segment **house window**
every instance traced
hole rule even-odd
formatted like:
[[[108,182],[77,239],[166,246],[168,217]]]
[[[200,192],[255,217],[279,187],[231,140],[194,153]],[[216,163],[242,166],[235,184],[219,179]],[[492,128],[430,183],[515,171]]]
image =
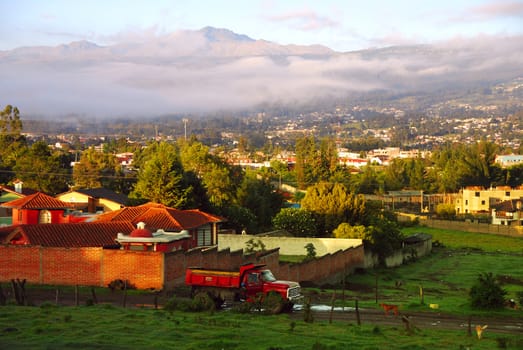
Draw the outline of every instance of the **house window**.
[[[510,191],[506,191],[508,192],[505,192],[505,196],[508,197],[510,197]]]
[[[39,221],[37,221],[41,224],[51,223],[51,212],[48,210],[41,210],[39,214]]]
[[[475,197],[480,197],[480,192],[475,192]]]
[[[212,234],[209,226],[205,226],[207,227],[202,227],[197,230],[197,246],[207,246],[212,245]]]
[[[465,200],[465,205],[468,205],[468,200]]]
[[[481,205],[485,205],[485,200],[482,200],[481,203]]]

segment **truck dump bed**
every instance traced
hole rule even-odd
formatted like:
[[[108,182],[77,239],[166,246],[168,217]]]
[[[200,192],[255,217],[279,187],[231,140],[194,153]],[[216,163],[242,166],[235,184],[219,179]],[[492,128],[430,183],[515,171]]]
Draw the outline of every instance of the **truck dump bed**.
[[[225,271],[204,269],[196,268],[187,268],[186,273],[185,281],[186,285],[205,286],[211,286],[225,288],[238,288],[240,285],[240,272]]]

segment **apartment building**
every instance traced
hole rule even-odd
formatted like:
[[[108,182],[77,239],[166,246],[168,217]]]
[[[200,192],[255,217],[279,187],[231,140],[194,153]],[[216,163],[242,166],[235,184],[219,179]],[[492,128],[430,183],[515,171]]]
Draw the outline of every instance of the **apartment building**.
[[[458,193],[455,204],[456,212],[458,214],[463,214],[490,213],[491,207],[502,202],[520,198],[523,197],[523,185],[516,188],[512,188],[508,186],[500,186],[487,189],[477,186],[472,187],[467,187],[463,189]]]

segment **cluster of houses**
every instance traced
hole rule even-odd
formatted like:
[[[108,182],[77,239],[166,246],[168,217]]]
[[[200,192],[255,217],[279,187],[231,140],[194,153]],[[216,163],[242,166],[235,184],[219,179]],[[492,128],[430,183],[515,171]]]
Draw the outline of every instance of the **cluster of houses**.
[[[0,186],[0,215],[2,219],[0,227],[0,279],[5,280],[22,275],[37,283],[64,283],[69,282],[102,285],[122,276],[140,277],[141,288],[158,288],[178,283],[183,279],[183,266],[208,263],[220,266],[226,264],[233,265],[243,263],[244,256],[228,249],[218,251],[218,236],[226,237],[220,227],[226,219],[197,209],[181,210],[156,203],[148,203],[137,206],[128,206],[126,197],[105,189],[72,190],[53,197],[43,193],[23,188],[22,182],[18,181],[12,186]],[[522,187],[517,189],[503,188],[468,188],[444,200],[452,200],[458,213],[492,213],[492,223],[502,225],[523,225],[522,207],[523,191]],[[277,258],[269,257],[278,273],[291,279],[316,278],[325,266],[359,265],[364,262],[363,246],[337,253],[330,253],[316,262],[322,269],[299,266],[279,268]],[[393,203],[408,202],[423,211],[426,205],[434,205],[437,199],[416,191],[406,192],[399,191],[388,195]],[[12,260],[22,259],[23,264]],[[330,271],[333,275],[341,271]]]
[[[164,251],[187,250],[198,247],[213,246],[217,244],[217,234],[223,218],[198,210],[181,210],[154,203],[148,203],[134,207],[127,207],[126,197],[105,189],[91,189],[70,191],[53,197],[43,193],[22,189],[22,183],[17,181],[14,187],[0,185],[0,214],[3,220],[0,229],[0,242],[4,244],[23,245],[34,245],[50,247],[99,247],[146,251]]]

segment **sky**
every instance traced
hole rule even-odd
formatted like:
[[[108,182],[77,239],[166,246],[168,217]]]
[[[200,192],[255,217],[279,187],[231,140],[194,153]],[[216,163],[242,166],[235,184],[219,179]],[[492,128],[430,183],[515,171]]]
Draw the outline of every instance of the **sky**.
[[[262,39],[281,44],[294,44],[305,45],[320,44],[341,52],[396,45],[429,43],[484,36],[510,36],[523,34],[523,0],[345,0],[299,1],[295,0],[100,0],[0,0],[0,12],[3,16],[0,22],[0,50],[9,50],[24,46],[54,46],[80,40],[87,40],[102,45],[110,45],[151,35],[160,36],[180,30],[197,30],[207,26],[229,29],[239,34],[244,34],[254,39]]]
[[[523,0],[284,0],[42,0],[0,0],[0,105],[13,104],[25,115],[54,117],[73,114],[99,117],[170,115],[174,113],[205,113],[221,110],[236,110],[271,103],[281,103],[294,106],[335,97],[345,99],[354,92],[363,93],[372,91],[417,92],[504,81],[523,77]],[[208,26],[227,29],[259,41],[250,46],[220,42],[211,44],[201,29]],[[310,55],[296,54],[295,47],[285,48],[288,56],[280,57],[281,47],[273,44],[322,45],[338,52],[318,55],[317,47],[306,48]],[[431,45],[360,53],[351,51],[415,44]],[[79,43],[63,45],[85,40],[101,46]]]

